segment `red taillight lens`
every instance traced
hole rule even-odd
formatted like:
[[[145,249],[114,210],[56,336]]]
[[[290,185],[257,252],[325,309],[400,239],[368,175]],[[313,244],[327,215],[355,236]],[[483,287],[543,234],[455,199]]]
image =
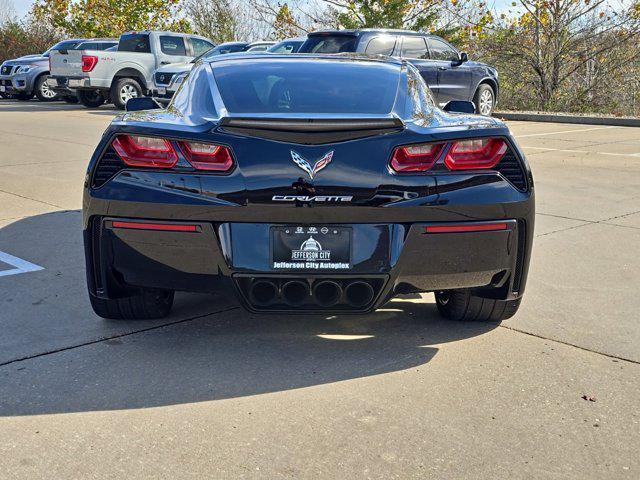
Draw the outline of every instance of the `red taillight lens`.
[[[505,141],[499,138],[483,138],[481,139],[476,139],[453,142],[445,158],[445,164],[451,170],[488,169],[492,168],[497,164],[507,151],[507,146]]]
[[[91,72],[95,67],[98,62],[98,56],[82,55],[82,71],[85,72]]]
[[[168,140],[160,138],[126,135],[119,135],[113,140],[112,145],[118,154],[127,165],[140,167],[171,168],[178,162],[178,156],[172,145]]]
[[[228,147],[207,143],[183,141],[179,143],[186,159],[196,168],[200,170],[217,171],[222,172],[229,171],[233,166],[234,162],[231,152]]]
[[[391,162],[391,167],[397,172],[420,172],[429,170],[433,166],[440,156],[446,143],[431,143],[425,144],[397,147],[394,152]]]

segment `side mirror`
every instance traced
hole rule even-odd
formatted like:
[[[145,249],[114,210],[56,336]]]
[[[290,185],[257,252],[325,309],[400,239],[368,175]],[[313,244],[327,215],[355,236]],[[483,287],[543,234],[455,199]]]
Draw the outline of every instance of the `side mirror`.
[[[447,103],[443,108],[444,111],[451,113],[463,113],[474,114],[476,110],[475,104],[469,101],[452,100]]]
[[[468,54],[465,52],[461,52],[459,56],[459,61],[461,64],[466,62],[470,59],[468,59]]]
[[[138,97],[129,99],[126,104],[126,111],[131,112],[145,110],[149,110],[162,109],[163,107],[154,99],[150,97]]]

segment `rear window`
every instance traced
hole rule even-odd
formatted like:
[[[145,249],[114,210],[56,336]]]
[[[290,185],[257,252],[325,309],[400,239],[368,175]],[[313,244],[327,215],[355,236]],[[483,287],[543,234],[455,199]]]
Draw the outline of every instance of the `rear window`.
[[[356,37],[343,35],[330,35],[322,36],[318,35],[309,37],[300,49],[300,53],[333,53],[354,52],[356,48]]]
[[[213,70],[217,84],[225,106],[230,113],[282,113],[365,114],[388,114],[392,109],[399,79],[398,66],[374,62],[342,62],[317,60],[307,61],[284,60],[266,61],[256,60],[216,64]]]
[[[118,45],[118,51],[130,52],[145,53],[151,53],[150,43],[148,34],[125,34],[120,37]]]
[[[186,56],[186,51],[185,42],[183,37],[173,36],[159,36],[161,50],[164,54],[168,55],[181,56]]]
[[[77,41],[72,40],[68,41],[62,41],[56,44],[46,51],[43,56],[48,58],[51,51],[62,51],[71,50],[75,49],[82,44],[82,41]]]

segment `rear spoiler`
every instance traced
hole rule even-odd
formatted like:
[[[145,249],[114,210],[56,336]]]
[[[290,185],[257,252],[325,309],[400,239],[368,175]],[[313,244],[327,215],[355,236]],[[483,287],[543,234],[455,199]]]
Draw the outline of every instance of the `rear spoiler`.
[[[223,117],[218,125],[224,130],[232,133],[274,140],[305,144],[317,144],[330,143],[398,132],[404,129],[404,124],[399,118],[393,117],[369,118],[339,118],[335,119],[317,118],[251,118]]]

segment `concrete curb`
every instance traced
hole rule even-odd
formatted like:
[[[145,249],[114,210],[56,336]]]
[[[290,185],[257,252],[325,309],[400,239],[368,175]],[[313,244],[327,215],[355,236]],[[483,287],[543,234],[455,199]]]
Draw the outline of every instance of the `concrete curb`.
[[[547,113],[506,112],[498,112],[493,113],[495,117],[506,120],[523,121],[548,122],[582,124],[620,126],[640,127],[640,118],[633,118],[625,117],[621,118],[611,117],[584,116],[578,115],[570,115]]]

